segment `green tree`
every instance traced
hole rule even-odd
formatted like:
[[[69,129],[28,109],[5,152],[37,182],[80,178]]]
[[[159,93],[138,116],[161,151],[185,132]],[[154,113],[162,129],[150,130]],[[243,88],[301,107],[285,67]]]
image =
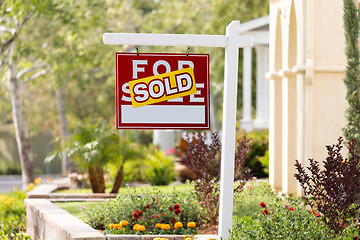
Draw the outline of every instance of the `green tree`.
[[[30,64],[21,58],[21,52],[14,52],[21,48],[17,42],[20,32],[28,20],[35,15],[42,14],[48,5],[47,1],[40,2],[39,0],[33,1],[0,1],[0,9],[2,16],[0,19],[0,36],[1,44],[0,53],[1,59],[0,65],[7,64],[7,85],[11,101],[14,125],[16,138],[22,171],[22,176],[23,188],[26,188],[27,185],[35,179],[35,172],[33,160],[33,156],[29,141],[28,127],[26,121],[22,98],[21,99],[20,91],[21,85],[26,82],[37,78],[47,73],[48,69],[40,69],[47,66],[45,63],[33,60],[34,64]],[[18,69],[21,64],[26,65],[19,71]]]
[[[88,172],[90,184],[93,192],[96,193],[105,193],[104,169],[109,163],[117,166],[117,171],[112,188],[111,193],[117,193],[123,182],[123,166],[124,162],[131,159],[142,157],[142,151],[138,145],[130,142],[125,138],[121,138],[119,134],[114,129],[103,122],[99,121],[93,124],[79,124],[75,131],[75,133],[64,139],[65,144],[61,146],[58,150],[49,155],[46,159],[46,161],[51,161],[58,157],[62,157],[64,155],[70,156],[79,169],[85,172]]]
[[[345,46],[346,44],[345,52],[347,60],[344,82],[347,88],[347,93],[346,98],[349,105],[346,111],[347,125],[343,129],[344,135],[348,141],[354,140],[356,145],[357,150],[360,151],[360,96],[359,63],[360,60],[359,55],[359,39],[358,41],[359,33],[359,18],[354,1],[352,0],[344,0],[344,12],[343,17],[345,33]]]
[[[5,1],[1,0],[0,3],[1,18],[0,19],[0,38],[1,42],[0,53],[0,67],[4,64],[7,58],[10,53],[11,46],[15,40],[16,40],[25,24],[32,16],[37,10],[39,6],[39,0],[24,1]]]

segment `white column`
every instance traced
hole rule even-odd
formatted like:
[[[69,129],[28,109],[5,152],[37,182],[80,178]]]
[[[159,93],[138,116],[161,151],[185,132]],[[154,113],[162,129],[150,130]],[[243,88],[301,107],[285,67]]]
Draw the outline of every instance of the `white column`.
[[[296,194],[297,192],[297,181],[294,175],[297,172],[294,166],[297,155],[297,85],[296,76],[293,74],[288,74],[287,76],[283,77],[282,82],[282,160],[282,188],[283,192],[289,194],[291,193]]]
[[[243,117],[241,120],[241,127],[245,129],[247,132],[253,130],[251,111],[252,99],[252,89],[251,85],[252,77],[252,48],[244,48],[243,51]]]
[[[261,45],[255,47],[256,51],[256,57],[257,55],[256,62],[256,118],[254,121],[254,129],[269,129],[269,85],[268,81],[264,75],[269,71],[269,50],[268,46],[259,46]]]
[[[282,79],[275,73],[270,75],[271,79],[269,81],[269,138],[269,182],[273,187],[277,191],[282,191],[282,134]]]
[[[226,27],[226,35],[228,38],[228,43],[226,48],[225,46],[225,58],[224,81],[223,110],[222,141],[221,164],[220,191],[219,223],[219,237],[224,240],[228,240],[230,236],[229,232],[232,228],[233,206],[233,198],[234,168],[235,146],[236,119],[237,101],[238,64],[239,46],[238,42],[239,40],[240,21],[233,21]]]
[[[175,131],[173,130],[154,130],[153,133],[153,142],[154,144],[159,146],[160,150],[161,150],[166,153],[169,150],[167,149],[174,148],[175,146]]]

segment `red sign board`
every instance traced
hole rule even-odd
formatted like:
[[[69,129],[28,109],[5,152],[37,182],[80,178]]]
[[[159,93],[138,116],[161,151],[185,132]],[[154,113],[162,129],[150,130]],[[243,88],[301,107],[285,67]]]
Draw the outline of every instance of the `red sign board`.
[[[210,128],[210,114],[209,110],[210,106],[209,83],[209,54],[150,53],[116,53],[116,127],[119,129],[201,129],[205,130]],[[135,108],[132,105],[129,86],[129,81],[140,79],[178,70],[187,68],[193,68],[197,92],[191,95],[165,101]]]

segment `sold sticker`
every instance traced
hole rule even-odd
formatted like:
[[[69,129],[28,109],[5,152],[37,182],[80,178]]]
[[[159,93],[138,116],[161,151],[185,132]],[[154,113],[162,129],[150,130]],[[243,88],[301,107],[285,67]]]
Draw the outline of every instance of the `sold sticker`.
[[[129,83],[129,87],[133,109],[134,108],[147,105],[165,101],[185,96],[191,95],[197,93],[194,74],[193,67],[183,69],[166,73],[153,76],[131,81]]]

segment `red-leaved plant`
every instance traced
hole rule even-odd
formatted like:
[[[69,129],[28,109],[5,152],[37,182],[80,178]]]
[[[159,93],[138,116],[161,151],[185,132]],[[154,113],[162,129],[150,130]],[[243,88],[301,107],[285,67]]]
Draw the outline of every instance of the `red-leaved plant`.
[[[207,145],[205,135],[201,133],[194,133],[191,139],[187,134],[187,148],[181,156],[181,160],[183,160],[186,166],[192,170],[195,176],[195,190],[198,200],[202,202],[202,205],[206,210],[208,218],[211,224],[215,224],[218,220],[219,206],[219,187],[221,159],[221,141],[216,132],[213,132],[211,138],[211,143]],[[239,181],[238,187],[234,191],[241,191],[244,184],[251,179],[252,176],[249,171],[243,172],[244,163],[250,147],[249,144],[249,139],[244,138],[238,141],[235,156],[234,181]]]
[[[335,233],[341,233],[348,223],[347,220],[355,216],[360,207],[360,205],[354,205],[360,196],[360,170],[358,165],[360,157],[356,151],[354,141],[348,142],[348,158],[344,158],[341,153],[342,148],[343,138],[339,137],[337,145],[326,146],[328,155],[325,161],[323,161],[323,168],[320,168],[319,163],[313,159],[309,159],[310,163],[308,168],[309,175],[297,160],[295,165],[298,172],[295,176],[301,185],[304,191],[305,199],[312,209],[317,208],[321,213],[322,218],[326,225],[335,231]]]

